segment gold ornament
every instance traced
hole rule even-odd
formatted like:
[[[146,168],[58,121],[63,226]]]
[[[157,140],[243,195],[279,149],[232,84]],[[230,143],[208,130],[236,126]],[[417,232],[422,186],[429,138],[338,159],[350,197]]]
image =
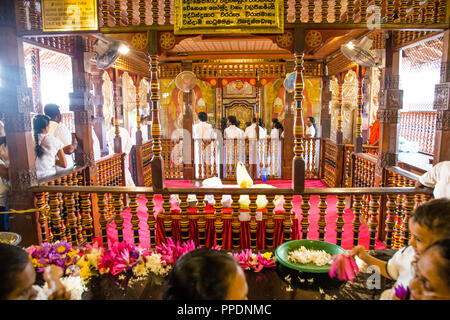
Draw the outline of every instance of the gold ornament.
[[[138,33],[133,36],[131,41],[133,46],[136,50],[143,50],[146,48],[147,44],[147,38],[146,34],[140,33]]]
[[[293,41],[293,36],[292,32],[288,31],[285,32],[285,33],[276,37],[276,41],[279,47],[280,46],[282,48],[286,48],[292,45]]]
[[[169,32],[163,32],[160,37],[160,44],[161,48],[166,49],[164,50],[169,50],[173,48],[175,44],[175,37],[173,33]]]
[[[309,30],[306,35],[306,40],[305,38],[306,43],[309,47],[314,48],[318,46],[322,43],[322,36],[320,32],[315,30]]]

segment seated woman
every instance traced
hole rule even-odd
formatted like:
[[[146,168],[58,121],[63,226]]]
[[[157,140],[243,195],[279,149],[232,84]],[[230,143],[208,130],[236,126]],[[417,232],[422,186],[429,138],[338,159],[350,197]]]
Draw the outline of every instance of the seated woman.
[[[164,300],[243,300],[247,299],[248,287],[244,273],[236,259],[225,252],[211,249],[205,247],[188,252],[178,259],[174,267],[169,274],[168,282],[163,297]]]
[[[62,142],[53,136],[48,135],[49,129],[49,124],[50,120],[47,116],[39,114],[34,117],[33,122],[35,145],[36,160],[35,161],[36,173],[38,179],[56,174],[56,166],[67,168],[67,163],[63,148],[64,146]]]
[[[410,285],[411,293],[410,298],[413,300],[450,300],[450,239],[448,238],[436,242],[426,249],[418,260],[415,272],[415,276]]]

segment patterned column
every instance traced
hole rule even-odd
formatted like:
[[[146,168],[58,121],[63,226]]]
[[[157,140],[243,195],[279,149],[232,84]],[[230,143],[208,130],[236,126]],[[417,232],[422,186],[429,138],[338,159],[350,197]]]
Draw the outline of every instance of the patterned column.
[[[140,94],[139,96],[140,90],[140,77],[136,75],[136,80],[135,84],[136,90],[136,120],[137,124],[136,125],[137,130],[136,131],[136,145],[138,145],[138,146],[142,145],[143,140],[141,128],[141,124],[140,107]]]
[[[355,153],[359,153],[363,152],[363,140],[361,128],[362,122],[363,97],[364,87],[363,88],[364,82],[365,67],[358,66],[358,92],[357,101],[358,107],[356,121],[356,133],[354,145],[355,145]]]
[[[344,82],[345,74],[341,72],[335,77],[337,77],[338,85],[338,111],[337,126],[336,131],[337,129],[336,136],[336,144],[341,145],[339,144],[343,144],[343,140],[342,121],[342,105],[343,95],[342,97],[343,92],[342,88]]]
[[[330,138],[331,120],[331,109],[330,107],[332,98],[331,87],[331,76],[324,76],[322,84],[322,97],[321,120],[320,118],[321,133],[320,138]]]
[[[151,93],[150,98],[152,109],[152,135],[153,143],[152,145],[153,157],[151,161],[152,177],[152,184],[153,188],[158,189],[162,189],[164,185],[164,173],[162,154],[161,135],[162,137],[159,113],[160,109],[159,102],[160,99],[159,96],[158,65],[159,60],[156,54],[149,55],[151,78]]]
[[[303,79],[303,66],[304,52],[294,54],[295,60],[295,67],[297,74],[295,86],[295,94],[294,101],[295,99],[294,118],[294,132],[295,144],[294,148],[293,171],[292,180],[294,191],[299,192],[303,192],[304,188],[305,172],[305,163],[303,156],[304,151],[303,146],[304,127],[303,118],[303,111],[302,107],[303,99],[303,90],[304,86]]]
[[[114,153],[122,153],[122,143],[120,135],[119,124],[119,102],[120,92],[121,90],[119,82],[118,69],[113,69],[113,80],[112,78],[113,86],[113,92],[114,114],[114,126],[115,130],[114,145]]]
[[[435,93],[433,109],[437,110],[436,123],[436,132],[434,146],[434,164],[447,160],[450,160],[450,32],[448,29],[444,34],[444,45],[441,68],[440,83],[435,86]]]
[[[33,106],[33,111],[37,113],[43,113],[43,108],[41,100],[41,87],[40,64],[40,57],[38,48],[32,48],[31,51],[32,78],[32,84]]]

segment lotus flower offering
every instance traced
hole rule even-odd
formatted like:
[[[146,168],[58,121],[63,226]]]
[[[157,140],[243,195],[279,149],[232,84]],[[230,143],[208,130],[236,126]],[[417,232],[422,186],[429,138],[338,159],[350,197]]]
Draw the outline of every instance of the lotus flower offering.
[[[334,260],[331,266],[329,273],[330,277],[337,277],[339,280],[352,281],[355,279],[357,273],[359,273],[359,269],[352,255],[348,254],[339,254],[334,256]]]

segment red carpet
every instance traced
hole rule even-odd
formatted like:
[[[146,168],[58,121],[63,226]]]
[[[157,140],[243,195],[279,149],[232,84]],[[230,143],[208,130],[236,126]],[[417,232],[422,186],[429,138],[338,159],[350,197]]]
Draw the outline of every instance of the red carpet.
[[[325,235],[325,241],[336,243],[336,206],[337,198],[334,196],[328,196],[327,201],[328,206],[326,218],[327,225]],[[139,205],[138,210],[138,216],[140,220],[139,231],[141,246],[149,248],[149,235],[147,222],[147,209],[145,205],[146,200],[143,195],[138,201]],[[310,224],[308,234],[308,239],[316,240],[319,236],[318,229],[319,211],[318,207],[319,200],[319,196],[311,196],[310,202],[309,219]],[[351,250],[353,242],[352,221],[354,216],[351,210],[346,208],[344,212],[344,223],[342,239],[342,248]],[[123,228],[124,240],[133,244],[133,233],[131,223],[131,216],[129,208],[123,212],[124,223]],[[369,230],[363,223],[360,228],[359,243],[368,249],[369,245]],[[293,210],[297,216],[299,225],[297,229],[301,230],[300,222],[302,218],[300,206],[301,204],[301,196],[294,196],[293,201]],[[196,187],[187,180],[174,181],[166,181],[166,187]],[[116,241],[118,237],[117,230],[115,230],[115,222],[110,222],[107,232],[108,236],[108,241]],[[265,183],[281,188],[286,188],[291,187],[291,180],[272,180]],[[326,186],[321,180],[306,180],[306,188],[326,188]],[[155,219],[158,212],[162,211],[162,199],[161,195],[155,195],[154,199],[155,203]],[[375,249],[385,249],[385,246],[377,239]],[[254,183],[262,183],[260,180]]]

